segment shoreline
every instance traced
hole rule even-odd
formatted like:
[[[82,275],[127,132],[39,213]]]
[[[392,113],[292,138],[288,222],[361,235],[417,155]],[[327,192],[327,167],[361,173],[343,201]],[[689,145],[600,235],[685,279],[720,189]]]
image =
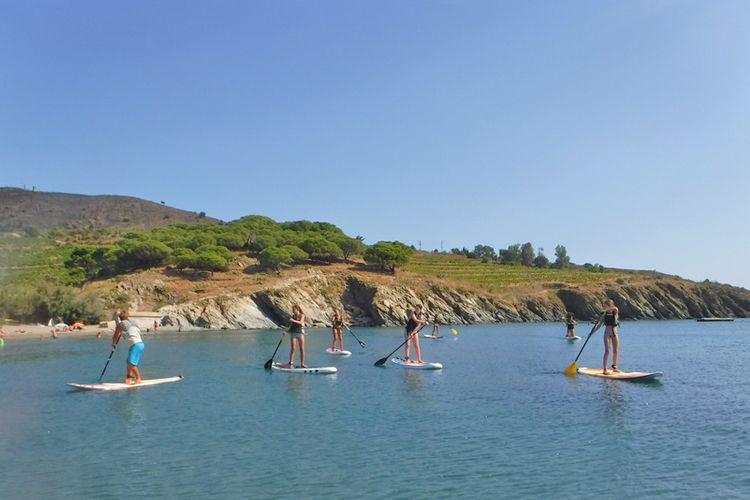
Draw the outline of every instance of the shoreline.
[[[5,324],[0,327],[6,340],[13,338],[33,338],[37,337],[48,338],[55,338],[52,334],[54,328],[46,325],[33,324],[18,324],[11,325]],[[85,326],[81,329],[76,329],[69,331],[64,331],[56,330],[56,334],[57,338],[79,337],[96,337],[101,332],[101,338],[111,338],[114,332],[114,322],[109,320],[107,328],[91,325]],[[156,332],[152,331],[147,332],[145,328],[142,328],[142,333],[146,335],[153,335],[161,332],[168,333],[177,333],[179,330],[169,327],[159,327]]]

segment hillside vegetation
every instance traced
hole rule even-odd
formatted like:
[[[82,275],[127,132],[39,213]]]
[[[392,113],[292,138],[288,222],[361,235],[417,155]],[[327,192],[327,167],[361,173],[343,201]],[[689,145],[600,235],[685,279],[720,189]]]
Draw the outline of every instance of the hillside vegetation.
[[[490,246],[477,245],[473,251],[454,249],[450,254],[418,252],[402,243],[382,241],[366,246],[361,236],[351,237],[331,223],[303,221],[277,222],[265,216],[251,215],[228,223],[207,221],[164,225],[145,230],[129,227],[95,227],[91,224],[70,229],[30,227],[0,233],[0,316],[23,321],[45,321],[52,316],[92,323],[103,319],[103,311],[112,307],[140,307],[157,309],[166,305],[195,304],[229,295],[261,298],[269,288],[282,288],[314,276],[330,305],[357,296],[356,311],[372,311],[375,291],[398,300],[442,300],[446,309],[462,303],[465,315],[455,317],[463,321],[541,320],[555,317],[563,305],[587,312],[603,297],[619,296],[624,303],[639,303],[637,309],[629,312],[632,317],[681,317],[725,311],[740,316],[750,307],[747,291],[720,287],[683,290],[689,282],[651,272],[609,270],[597,264],[572,265],[563,245],[556,247],[554,264],[534,252],[531,243],[512,245],[496,253]],[[383,311],[369,320],[396,322],[399,315]],[[267,308],[269,299],[257,299]]]
[[[625,275],[624,271],[606,271],[596,272],[580,267],[562,269],[552,268],[538,268],[519,265],[508,265],[468,258],[462,255],[433,253],[416,253],[403,269],[407,272],[474,285],[490,293],[510,286],[547,285],[555,284],[576,285],[609,281]],[[636,272],[629,272],[630,276]]]

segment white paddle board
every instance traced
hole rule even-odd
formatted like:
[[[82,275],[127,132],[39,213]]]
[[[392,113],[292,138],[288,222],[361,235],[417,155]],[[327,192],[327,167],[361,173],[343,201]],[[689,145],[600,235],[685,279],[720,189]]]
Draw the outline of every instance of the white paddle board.
[[[293,373],[314,374],[334,374],[337,372],[337,368],[332,366],[326,367],[291,368],[289,368],[284,364],[278,363],[272,363],[272,369],[275,370]]]
[[[581,340],[581,337],[579,336],[570,336],[572,337],[564,336],[566,337],[562,337],[566,340],[572,342],[576,341]]]
[[[350,351],[345,350],[341,350],[328,348],[327,350],[326,348],[326,352],[331,355],[342,356],[342,357],[349,356],[352,354]]]
[[[439,339],[444,338],[442,337],[444,336],[440,335],[424,334],[423,337],[433,339]]]
[[[392,358],[391,362],[398,366],[411,369],[432,370],[438,370],[443,368],[443,365],[440,363],[429,363],[425,362],[421,363],[410,363],[403,360],[399,358]]]
[[[629,372],[619,371],[615,372],[609,369],[607,374],[604,374],[602,368],[594,368],[580,367],[577,371],[582,374],[609,379],[632,381],[647,381],[654,380],[662,376],[663,372]]]
[[[157,379],[144,379],[138,384],[112,383],[83,384],[73,383],[67,383],[67,385],[78,390],[97,390],[110,391],[125,390],[166,383],[180,381],[185,377],[179,376]]]

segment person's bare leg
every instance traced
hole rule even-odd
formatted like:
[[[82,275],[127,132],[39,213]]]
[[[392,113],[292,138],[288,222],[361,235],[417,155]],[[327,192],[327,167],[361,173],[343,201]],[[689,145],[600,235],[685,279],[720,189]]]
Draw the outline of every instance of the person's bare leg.
[[[301,367],[304,368],[308,368],[305,364],[305,356],[304,339],[304,335],[303,335],[299,337],[298,341],[300,352]]]

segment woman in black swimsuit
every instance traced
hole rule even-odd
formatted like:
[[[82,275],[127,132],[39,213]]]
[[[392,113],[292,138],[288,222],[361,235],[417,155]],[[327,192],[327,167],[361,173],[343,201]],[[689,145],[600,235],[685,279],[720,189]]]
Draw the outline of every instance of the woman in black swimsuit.
[[[610,351],[610,347],[612,351],[612,363],[611,367],[613,372],[620,372],[617,366],[618,362],[618,357],[619,339],[618,335],[619,317],[619,310],[614,304],[613,299],[608,299],[592,334],[594,333],[603,325],[605,326],[604,339],[603,374],[608,374],[607,364]]]
[[[575,328],[576,322],[573,313],[569,312],[566,315],[565,321],[567,329],[566,337],[575,337]]]
[[[422,309],[421,305],[417,305],[409,318],[406,326],[404,335],[406,340],[405,345],[405,362],[422,364],[421,353],[419,342],[418,332],[421,326],[428,322],[422,318]],[[412,343],[417,357],[416,361],[410,360],[410,348]]]
[[[293,368],[294,366],[293,361],[296,348],[299,347],[300,355],[300,368],[308,368],[305,364],[304,335],[305,316],[300,306],[296,304],[292,308],[292,315],[290,318],[290,325],[289,329],[290,337],[290,351],[288,368]]]
[[[343,352],[343,328],[344,324],[343,319],[340,309],[336,308],[334,312],[332,319],[332,332],[333,338],[331,347],[331,351],[337,351],[336,344],[338,341],[338,350]]]

